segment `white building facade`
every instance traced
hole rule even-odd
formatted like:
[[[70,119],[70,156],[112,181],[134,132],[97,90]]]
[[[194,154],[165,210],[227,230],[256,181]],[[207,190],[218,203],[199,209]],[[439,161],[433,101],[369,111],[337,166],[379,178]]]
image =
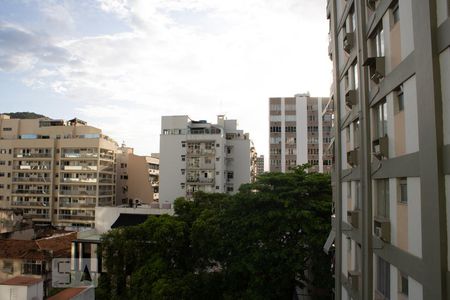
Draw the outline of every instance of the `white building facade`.
[[[217,124],[208,123],[204,120],[197,121],[191,120],[187,115],[181,116],[163,116],[160,140],[160,203],[172,203],[176,198],[181,197],[191,198],[194,192],[199,191],[211,193],[232,193],[237,192],[241,184],[250,182],[251,169],[250,144],[249,134],[237,129],[237,120],[228,120],[222,115],[218,115]]]

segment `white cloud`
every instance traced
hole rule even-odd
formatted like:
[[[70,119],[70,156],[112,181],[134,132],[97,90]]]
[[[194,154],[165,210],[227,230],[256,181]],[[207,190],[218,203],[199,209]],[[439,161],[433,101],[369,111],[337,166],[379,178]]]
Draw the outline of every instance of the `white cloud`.
[[[128,25],[131,31],[107,35],[56,40],[50,46],[64,51],[59,56],[55,49],[48,58],[43,54],[34,57],[42,63],[48,63],[45,67],[33,61],[27,64],[35,69],[27,77],[29,85],[35,83],[40,87],[45,84],[54,91],[78,103],[80,116],[101,127],[119,141],[124,139],[141,153],[158,152],[161,115],[178,114],[188,114],[195,118],[214,121],[217,114],[227,113],[229,118],[237,118],[241,128],[250,133],[259,152],[267,154],[268,142],[268,98],[272,96],[292,96],[298,92],[310,91],[313,95],[328,96],[331,79],[331,64],[327,57],[327,22],[325,18],[325,2],[303,0],[160,0],[156,1],[140,0],[99,0],[98,9],[115,15]],[[48,67],[49,60],[59,57],[66,58]]]

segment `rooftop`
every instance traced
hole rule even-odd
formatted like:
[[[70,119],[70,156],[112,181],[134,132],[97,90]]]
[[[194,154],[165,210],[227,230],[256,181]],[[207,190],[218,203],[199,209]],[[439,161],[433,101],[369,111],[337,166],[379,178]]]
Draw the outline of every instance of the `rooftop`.
[[[78,288],[67,288],[53,296],[48,298],[48,300],[68,300],[72,299],[87,289],[89,289],[85,287],[82,287]]]
[[[22,276],[18,276],[6,280],[0,283],[0,285],[11,285],[24,286],[28,286],[33,285],[42,281],[44,280],[41,278],[30,277]]]

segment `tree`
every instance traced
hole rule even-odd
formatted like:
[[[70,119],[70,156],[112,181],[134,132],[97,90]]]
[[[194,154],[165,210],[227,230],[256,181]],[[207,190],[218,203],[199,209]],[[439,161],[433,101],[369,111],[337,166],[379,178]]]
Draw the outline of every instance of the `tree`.
[[[315,299],[329,299],[333,283],[330,268],[330,258],[323,252],[322,248],[330,229],[331,197],[330,179],[328,175],[306,172],[306,165],[284,173],[266,173],[258,178],[256,183],[244,185],[236,195],[196,193],[192,202],[179,197],[175,202],[175,216],[152,216],[142,225],[112,231],[103,237],[102,244],[108,273],[104,275],[107,279],[101,280],[98,299],[117,299],[121,298],[140,299],[288,299],[292,297],[296,286],[307,286]],[[100,293],[107,289],[112,292],[104,296]]]

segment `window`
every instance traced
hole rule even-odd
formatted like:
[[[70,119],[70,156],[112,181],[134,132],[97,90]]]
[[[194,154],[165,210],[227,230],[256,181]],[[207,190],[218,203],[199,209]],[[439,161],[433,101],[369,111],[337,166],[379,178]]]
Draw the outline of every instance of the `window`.
[[[185,161],[185,157],[187,157],[185,155],[181,155],[181,161]]]
[[[380,257],[377,257],[377,283],[376,287],[377,291],[387,299],[390,299],[390,265]]]
[[[354,88],[356,90],[358,89],[359,85],[358,71],[358,67],[356,63],[352,66],[352,68]]]
[[[355,209],[360,209],[362,205],[361,202],[361,198],[359,193],[360,191],[360,181],[356,181],[355,184],[356,189],[355,192],[356,201],[355,205]]]
[[[2,272],[9,274],[12,274],[14,270],[13,267],[13,263],[14,262],[5,260],[4,259],[3,264]]]
[[[407,204],[408,200],[407,191],[407,178],[400,178],[399,181],[399,199],[400,203],[402,203]]]
[[[181,174],[184,175],[185,175],[185,169],[181,169]]]
[[[377,215],[378,217],[389,218],[389,180],[387,179],[376,180],[377,204]]]
[[[395,111],[396,114],[401,112],[404,111],[404,98],[403,87],[402,85],[398,87],[395,92],[396,94]]]
[[[183,148],[186,146],[186,142],[184,141],[182,141],[181,144]]]
[[[374,132],[374,139],[375,139],[386,136],[387,134],[387,103],[384,101],[378,105],[374,108],[375,118],[374,117],[375,122],[374,127],[375,125]]]
[[[2,129],[4,130],[2,131],[12,131],[12,128],[8,127],[6,127]]]
[[[385,49],[384,40],[384,31],[382,27],[380,26],[377,31],[377,33],[375,36],[375,53],[377,57],[384,57],[385,53],[384,47]]]
[[[30,260],[26,260],[25,263],[22,264],[22,274],[38,275],[42,275],[45,270],[45,263],[40,262],[42,261]]]
[[[404,274],[400,273],[399,272],[399,276],[398,287],[399,293],[404,294],[402,295],[408,296],[408,285],[409,287],[408,280],[408,276]]]
[[[400,15],[399,6],[398,2],[392,7],[393,23],[394,24],[398,23],[398,22],[400,19]]]
[[[6,154],[7,152],[7,150],[5,149],[0,149],[0,154]]]

